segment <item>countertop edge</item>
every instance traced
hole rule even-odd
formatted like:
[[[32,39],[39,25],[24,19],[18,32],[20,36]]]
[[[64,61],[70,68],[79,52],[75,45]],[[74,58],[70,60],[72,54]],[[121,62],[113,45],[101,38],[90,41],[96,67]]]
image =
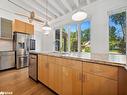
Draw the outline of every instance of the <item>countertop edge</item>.
[[[100,64],[112,66],[123,67],[127,70],[127,65],[125,64],[114,62],[110,62],[101,60],[87,59],[83,58],[85,59],[81,58],[79,58],[70,56],[66,56],[56,55],[58,54],[54,55],[56,54],[46,53],[32,52],[29,53],[32,54],[37,54],[50,56],[55,57],[61,58],[65,58],[74,60],[78,61],[87,62],[98,64]]]

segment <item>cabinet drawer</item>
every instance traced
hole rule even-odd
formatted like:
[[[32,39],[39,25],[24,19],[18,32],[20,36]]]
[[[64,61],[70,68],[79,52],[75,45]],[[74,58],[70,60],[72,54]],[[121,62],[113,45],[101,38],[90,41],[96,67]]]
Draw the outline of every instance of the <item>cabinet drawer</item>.
[[[62,59],[61,61],[63,66],[65,66],[75,69],[81,70],[82,68],[82,63],[83,62],[74,60],[68,59]]]
[[[85,72],[94,74],[109,78],[115,80],[119,79],[117,78],[118,74],[117,76],[118,71],[118,67],[105,65],[92,63],[84,62],[83,63],[83,71]]]
[[[48,56],[48,63],[55,63],[55,59],[57,58],[50,56]]]
[[[60,58],[56,57],[56,63],[57,65],[61,65],[62,61],[62,58]]]

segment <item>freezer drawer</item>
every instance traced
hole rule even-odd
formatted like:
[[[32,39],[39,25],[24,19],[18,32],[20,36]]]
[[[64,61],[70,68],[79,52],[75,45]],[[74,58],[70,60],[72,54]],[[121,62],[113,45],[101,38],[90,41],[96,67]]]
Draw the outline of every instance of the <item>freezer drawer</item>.
[[[23,68],[28,66],[28,62],[29,56],[16,56],[16,68],[18,69]]]

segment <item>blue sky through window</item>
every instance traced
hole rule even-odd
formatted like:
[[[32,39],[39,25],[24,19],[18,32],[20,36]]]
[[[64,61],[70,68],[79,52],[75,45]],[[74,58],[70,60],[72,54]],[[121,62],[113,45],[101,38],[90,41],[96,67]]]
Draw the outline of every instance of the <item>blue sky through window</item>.
[[[64,26],[65,32],[68,32],[68,25],[66,25]]]
[[[82,31],[90,28],[90,22],[91,21],[87,20],[82,23],[81,24],[81,29]],[[70,27],[70,31],[72,32],[76,32],[77,30],[77,24],[71,24]],[[67,30],[67,26],[63,27],[66,29],[64,30]]]
[[[88,20],[84,21],[81,25],[81,31],[82,31],[86,30],[90,28],[90,22],[91,21]]]
[[[112,21],[111,16],[109,18],[109,25],[110,27],[114,26],[116,29],[115,34],[116,32],[117,37],[121,37],[122,38],[123,37],[123,33],[122,28],[121,26],[116,24]]]
[[[72,32],[76,32],[77,30],[77,24],[71,24],[70,27],[70,31]]]

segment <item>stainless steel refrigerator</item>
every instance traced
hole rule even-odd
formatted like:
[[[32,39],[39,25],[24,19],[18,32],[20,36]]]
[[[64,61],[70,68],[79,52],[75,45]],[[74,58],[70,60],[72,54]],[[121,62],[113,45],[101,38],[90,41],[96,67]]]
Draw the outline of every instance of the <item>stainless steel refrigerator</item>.
[[[14,33],[14,44],[15,54],[16,64],[16,68],[19,69],[25,67],[27,67],[29,63],[29,54],[30,40],[30,36],[26,34],[18,33]]]

